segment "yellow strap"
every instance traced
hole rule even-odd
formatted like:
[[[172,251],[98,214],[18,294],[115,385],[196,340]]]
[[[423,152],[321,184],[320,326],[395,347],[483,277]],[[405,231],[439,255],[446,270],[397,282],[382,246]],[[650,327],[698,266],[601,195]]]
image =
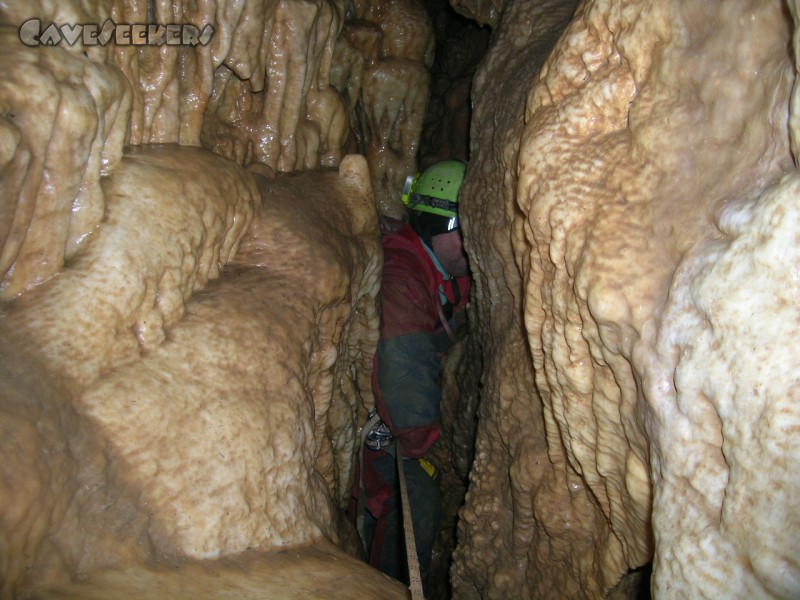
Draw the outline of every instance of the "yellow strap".
[[[436,468],[431,462],[424,458],[420,458],[419,463],[425,472],[433,479],[435,479],[437,473]]]

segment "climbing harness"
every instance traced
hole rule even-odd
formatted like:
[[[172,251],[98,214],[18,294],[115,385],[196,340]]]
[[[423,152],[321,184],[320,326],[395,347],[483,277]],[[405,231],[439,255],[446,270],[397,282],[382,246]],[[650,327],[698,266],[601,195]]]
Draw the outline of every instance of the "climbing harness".
[[[367,440],[373,430],[381,424],[385,426],[377,412],[374,410],[368,414],[367,421],[362,429],[361,436],[361,443],[359,447],[359,493],[357,501],[356,524],[357,531],[361,539],[363,548],[366,555],[368,555],[369,551],[365,529],[365,506],[366,496],[364,472],[364,448],[367,447]]]
[[[458,304],[460,300],[460,289],[456,280],[444,270],[440,262],[431,248],[426,243],[421,244],[429,256],[432,262],[443,278],[443,282],[438,286],[439,298],[433,300],[437,315],[447,336],[452,342],[456,343],[456,336],[449,324],[449,316],[445,314],[445,306],[450,314],[454,306]],[[444,281],[449,282],[455,299],[453,304],[450,302],[444,289]]]
[[[438,302],[435,302],[436,307],[438,316],[445,332],[448,337],[452,342],[456,343],[456,337],[450,326],[448,321],[444,313],[442,305]]]
[[[378,423],[373,426],[366,436],[365,443],[366,447],[372,450],[380,450],[383,448],[392,444],[394,439],[387,425],[382,420],[378,419]]]

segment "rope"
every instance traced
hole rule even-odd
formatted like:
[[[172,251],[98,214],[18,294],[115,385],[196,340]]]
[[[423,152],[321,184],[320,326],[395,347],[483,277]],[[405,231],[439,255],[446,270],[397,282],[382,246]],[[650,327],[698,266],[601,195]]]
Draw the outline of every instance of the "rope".
[[[400,487],[403,519],[405,538],[411,596],[412,600],[424,600],[424,595],[418,559],[416,551],[416,547],[407,489],[404,471],[402,454],[400,450],[400,444],[395,445],[398,475]]]
[[[411,596],[412,600],[425,600],[424,595],[416,546],[407,488],[400,445],[395,443],[395,451],[401,499],[403,522]],[[360,472],[359,476],[360,480],[359,493],[357,502],[356,525],[365,552],[368,556],[367,540],[365,533],[365,508],[364,457],[366,437],[376,424],[380,421],[380,417],[376,412],[363,427],[360,438],[361,440],[359,458]]]

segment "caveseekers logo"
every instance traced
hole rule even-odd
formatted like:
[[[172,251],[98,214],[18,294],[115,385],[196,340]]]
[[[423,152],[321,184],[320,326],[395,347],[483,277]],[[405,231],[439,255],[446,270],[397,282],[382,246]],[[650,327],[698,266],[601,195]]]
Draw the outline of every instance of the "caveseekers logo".
[[[54,46],[64,43],[71,46],[80,40],[84,46],[104,46],[112,42],[118,45],[145,45],[160,46],[165,45],[204,46],[209,43],[214,33],[214,28],[210,25],[205,25],[202,29],[190,24],[116,24],[109,18],[102,26],[95,24],[66,24],[58,25],[54,23],[43,25],[40,19],[33,18],[24,22],[19,30],[19,38],[26,46]]]

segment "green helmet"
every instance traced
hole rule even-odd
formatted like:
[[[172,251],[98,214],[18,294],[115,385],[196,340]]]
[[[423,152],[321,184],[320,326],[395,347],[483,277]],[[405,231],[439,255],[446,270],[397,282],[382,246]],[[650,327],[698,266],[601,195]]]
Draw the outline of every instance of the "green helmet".
[[[464,178],[466,164],[460,161],[444,161],[433,165],[421,174],[408,175],[402,196],[403,203],[412,211],[428,213],[452,219],[457,217],[458,193]]]

